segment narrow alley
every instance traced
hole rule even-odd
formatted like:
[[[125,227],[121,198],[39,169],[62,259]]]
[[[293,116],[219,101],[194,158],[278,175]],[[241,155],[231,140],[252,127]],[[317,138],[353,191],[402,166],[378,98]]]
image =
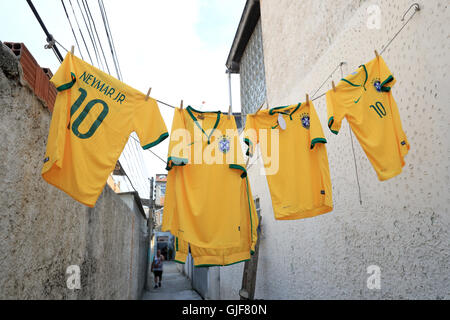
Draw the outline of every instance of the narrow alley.
[[[153,288],[154,284],[152,281],[152,289],[144,293],[142,300],[202,300],[201,296],[197,292],[192,289],[191,282],[184,275],[179,272],[177,268],[176,263],[172,261],[164,262],[164,270],[162,278],[162,286],[159,288]]]

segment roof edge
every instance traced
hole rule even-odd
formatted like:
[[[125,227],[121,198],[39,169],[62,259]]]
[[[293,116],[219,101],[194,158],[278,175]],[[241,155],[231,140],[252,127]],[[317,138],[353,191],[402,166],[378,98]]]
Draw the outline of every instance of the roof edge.
[[[243,13],[230,50],[226,63],[226,67],[230,73],[240,73],[240,63],[242,56],[254,30],[260,18],[261,13],[260,10],[260,0],[247,0],[246,4],[244,8]]]

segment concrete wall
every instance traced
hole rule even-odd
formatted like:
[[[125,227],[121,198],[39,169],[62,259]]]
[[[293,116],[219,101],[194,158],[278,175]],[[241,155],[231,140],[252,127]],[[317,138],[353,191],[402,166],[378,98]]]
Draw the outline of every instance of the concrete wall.
[[[328,141],[327,145],[333,189],[334,211],[322,216],[300,221],[275,221],[266,179],[259,174],[260,165],[254,165],[249,171],[253,195],[260,197],[263,220],[256,291],[256,299],[450,299],[450,288],[449,144],[446,138],[450,118],[448,104],[450,97],[448,82],[450,40],[448,30],[450,15],[447,1],[421,1],[422,8],[383,55],[397,81],[392,91],[398,104],[404,129],[412,146],[402,174],[386,182],[379,182],[373,169],[357,140],[353,137],[362,195],[362,206],[359,199],[351,141],[348,124],[344,121],[339,136],[332,135],[327,127],[326,102],[324,98],[314,102]],[[277,1],[263,0],[261,4],[264,61],[269,105],[283,105],[304,101],[306,91],[311,96],[341,60],[348,63],[343,68],[344,77],[360,65],[374,58],[374,49],[380,50],[402,25],[401,18],[412,1],[365,1],[353,0],[331,1]],[[238,299],[243,264],[221,269],[221,298]],[[381,268],[381,290],[369,290],[367,286],[367,269],[372,264]],[[374,4],[379,5],[381,16],[381,30],[368,30],[368,7]],[[332,77],[336,83],[341,77],[339,69]],[[331,88],[330,79],[319,94]]]
[[[140,278],[141,268],[132,267],[132,256],[134,265],[143,264],[146,260],[139,258],[141,251],[146,254],[141,235],[142,215],[132,211],[109,187],[105,188],[94,209],[88,208],[78,203],[61,191],[46,183],[41,177],[40,173],[42,166],[51,115],[30,89],[19,83],[19,69],[17,59],[0,42],[0,143],[1,147],[0,160],[0,178],[2,189],[0,196],[0,299],[135,299],[139,297],[141,288],[135,284],[135,280]],[[69,290],[66,285],[66,268],[71,265],[78,265],[81,270],[81,290]]]

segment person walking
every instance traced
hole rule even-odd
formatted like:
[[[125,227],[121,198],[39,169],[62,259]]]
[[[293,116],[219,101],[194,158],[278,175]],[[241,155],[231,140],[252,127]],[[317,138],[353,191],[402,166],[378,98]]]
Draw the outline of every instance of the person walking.
[[[154,280],[155,284],[154,288],[157,289],[155,288],[161,287],[161,283],[163,270],[163,265],[164,257],[161,253],[161,250],[158,249],[156,254],[153,260],[151,270],[154,274]]]

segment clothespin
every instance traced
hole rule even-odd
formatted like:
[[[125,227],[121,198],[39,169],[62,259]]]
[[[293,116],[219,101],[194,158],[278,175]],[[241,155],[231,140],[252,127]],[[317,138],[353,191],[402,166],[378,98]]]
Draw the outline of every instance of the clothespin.
[[[374,50],[375,55],[378,59],[379,55],[379,54],[377,50]]]
[[[71,53],[73,56],[75,48],[72,44],[71,49]]]
[[[310,95],[306,94],[306,105],[309,105],[309,96]]]
[[[232,107],[230,103],[228,115],[228,119],[230,119],[232,114]]]
[[[332,85],[333,91],[336,91],[336,89],[334,81],[332,81]]]
[[[183,110],[183,100],[181,100],[180,107],[181,110]]]
[[[152,88],[150,87],[148,91],[146,96],[145,101],[148,101]]]

